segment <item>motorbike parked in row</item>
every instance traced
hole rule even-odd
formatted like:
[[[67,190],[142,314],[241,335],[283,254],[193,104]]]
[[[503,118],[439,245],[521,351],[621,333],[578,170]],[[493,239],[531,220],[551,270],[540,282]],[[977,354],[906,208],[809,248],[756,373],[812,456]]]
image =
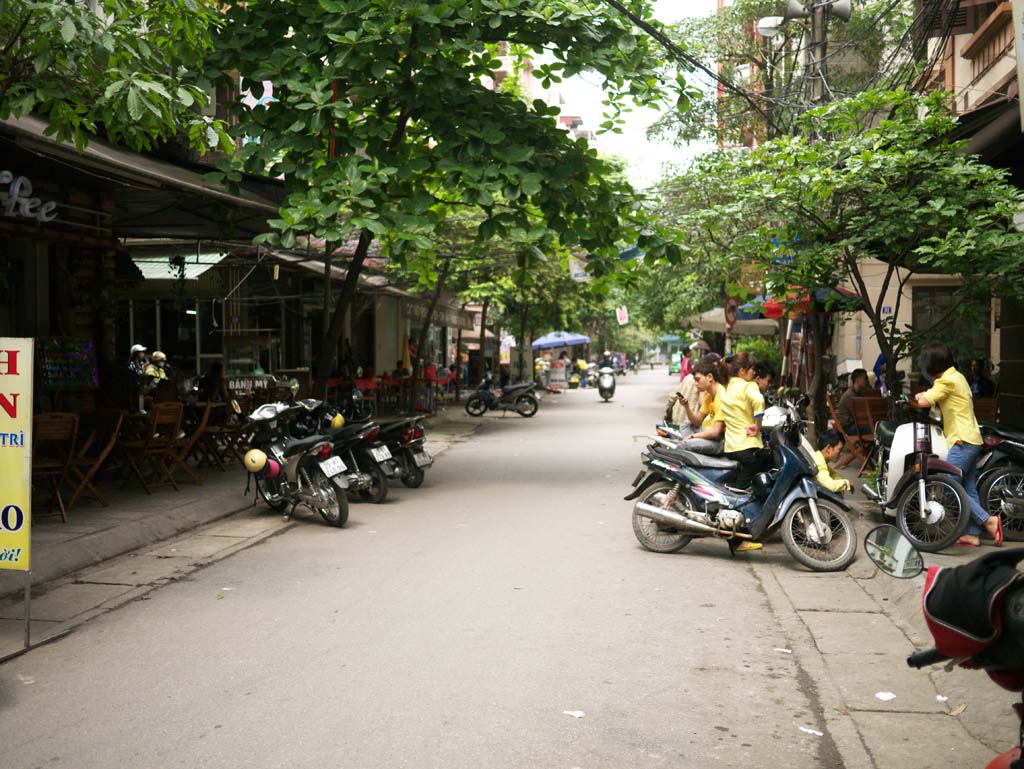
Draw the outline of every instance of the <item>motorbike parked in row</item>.
[[[1011,692],[1024,693],[1024,575],[1016,568],[1024,558],[1024,548],[991,553],[962,566],[928,569],[922,605],[926,622],[934,640],[935,647],[908,656],[907,665],[917,669],[945,663],[948,671],[957,665],[985,671],[996,684]],[[911,541],[889,524],[873,529],[865,538],[865,550],[881,572],[900,579],[915,578],[925,570],[924,560]],[[1017,769],[1024,766],[1024,697],[1022,693],[1022,702],[1015,706],[1021,725],[1017,745],[991,761],[986,769]]]
[[[1007,539],[1024,540],[1024,430],[1006,425],[982,423],[981,428],[985,449],[978,462],[979,473],[977,484],[982,503],[990,515],[1001,516],[1004,533]]]
[[[640,544],[653,552],[668,553],[680,551],[696,537],[714,537],[726,540],[731,552],[742,541],[763,542],[779,530],[787,551],[801,564],[815,571],[844,570],[855,558],[857,539],[849,510],[842,497],[816,485],[817,466],[807,447],[798,407],[787,402],[778,404],[768,444],[773,457],[773,470],[759,474],[748,491],[729,486],[737,471],[738,463],[725,457],[704,455],[688,451],[669,438],[654,436],[641,457],[645,467],[632,482],[635,490],[624,499],[636,500],[633,511],[633,530]]]
[[[303,504],[333,526],[343,527],[348,519],[348,503],[345,491],[348,485],[344,464],[337,456],[332,456],[333,446],[329,437],[319,433],[296,438],[289,429],[297,417],[305,417],[315,410],[316,402],[300,402],[292,404],[282,402],[264,404],[253,411],[246,421],[252,431],[250,447],[242,459],[251,479],[255,476],[257,492],[269,506],[289,520],[299,504]]]
[[[354,492],[367,501],[379,504],[387,498],[390,478],[398,477],[400,472],[398,463],[394,459],[387,445],[380,440],[381,429],[376,423],[367,421],[348,423],[327,433],[332,442],[334,454],[345,462],[350,491]]]
[[[613,368],[606,366],[598,369],[598,381],[597,379],[598,392],[603,401],[608,402],[614,395],[616,387],[615,376],[615,372]]]
[[[963,487],[961,469],[940,458],[949,454],[940,423],[928,416],[925,410],[911,408],[907,396],[901,396],[893,402],[895,412],[901,416],[903,422],[881,421],[875,425],[875,439],[879,449],[877,486],[863,485],[865,495],[879,503],[886,515],[895,517],[898,528],[918,549],[928,552],[937,552],[952,546],[965,531],[970,521],[969,499]]]
[[[539,401],[535,392],[537,387],[536,383],[527,383],[508,386],[499,391],[495,391],[493,376],[488,372],[476,389],[469,397],[465,405],[465,410],[470,416],[477,417],[483,416],[488,410],[514,411],[524,417],[531,417],[535,415],[539,407]]]
[[[398,417],[379,420],[381,431],[378,439],[388,447],[394,460],[398,464],[400,481],[408,488],[417,488],[422,485],[425,477],[425,470],[433,464],[433,459],[425,447],[425,432],[421,422],[425,417],[416,416],[412,417]]]

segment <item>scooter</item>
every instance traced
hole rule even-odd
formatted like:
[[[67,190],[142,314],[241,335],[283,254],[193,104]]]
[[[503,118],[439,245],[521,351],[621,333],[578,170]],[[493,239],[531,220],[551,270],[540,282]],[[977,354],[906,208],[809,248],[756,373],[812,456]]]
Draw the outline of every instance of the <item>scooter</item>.
[[[613,368],[606,366],[598,369],[598,392],[601,398],[606,402],[610,400],[614,395],[616,387],[615,376],[615,372]]]
[[[423,416],[415,417],[400,417],[390,420],[380,420],[381,432],[378,439],[388,447],[399,468],[399,478],[407,488],[417,488],[424,482],[425,470],[433,464],[433,459],[425,447],[425,431],[421,424]]]
[[[906,416],[902,424],[882,420],[875,425],[875,439],[879,448],[877,488],[865,483],[862,487],[866,496],[879,503],[887,516],[894,515],[899,529],[918,549],[928,552],[937,552],[952,546],[965,531],[970,521],[969,499],[961,483],[962,473],[959,468],[940,458],[948,453],[940,423],[928,417],[925,411],[911,408],[906,396],[901,396],[893,402],[895,411]]]
[[[249,472],[249,479],[255,478],[257,491],[269,507],[283,514],[284,520],[289,520],[299,504],[305,505],[336,527],[343,527],[348,519],[348,503],[344,491],[348,485],[344,463],[332,455],[332,445],[329,438],[319,433],[299,438],[291,435],[289,429],[291,420],[298,416],[306,416],[311,410],[310,404],[302,402],[291,404],[280,402],[261,405],[248,417],[247,422],[253,431],[249,449],[243,457],[243,464]]]
[[[382,429],[374,422],[353,422],[326,433],[332,442],[333,453],[344,461],[350,490],[358,494],[364,500],[379,504],[387,499],[389,478],[397,478],[400,473],[399,463],[395,461],[388,446],[378,440]]]
[[[718,537],[727,541],[732,552],[740,541],[763,542],[780,529],[786,550],[801,564],[815,571],[843,571],[855,558],[857,539],[849,510],[842,497],[817,486],[817,465],[801,441],[801,421],[796,407],[786,404],[786,417],[772,429],[771,448],[776,469],[755,476],[752,491],[740,490],[727,485],[738,469],[738,463],[725,457],[703,455],[681,449],[669,439],[654,436],[642,456],[645,467],[632,482],[635,490],[624,499],[637,500],[633,509],[633,531],[641,545],[651,551],[663,553],[679,552],[696,537]]]
[[[991,515],[1000,515],[1005,535],[1008,539],[1019,540],[1024,539],[1024,430],[1010,426],[982,423],[981,430],[986,449],[978,461],[979,474],[977,484],[982,503]]]
[[[996,684],[1012,692],[1024,692],[1024,575],[1015,568],[1024,558],[1024,548],[988,554],[962,566],[928,569],[923,604],[926,622],[935,642],[934,648],[916,652],[907,657],[907,665],[917,669],[945,663],[948,671],[955,665],[984,670]],[[925,570],[925,564],[921,555],[901,532],[889,525],[882,525],[869,532],[865,539],[865,549],[869,557],[882,572],[900,579],[915,578]],[[1022,702],[1014,707],[1022,720],[1017,746],[995,758],[987,765],[987,769],[1024,769],[1024,693]]]
[[[535,393],[536,383],[529,383],[509,386],[498,392],[493,389],[493,377],[489,372],[473,393],[469,397],[465,405],[465,410],[470,416],[477,417],[483,416],[488,410],[515,411],[524,417],[531,417],[535,415],[539,407],[539,401]]]

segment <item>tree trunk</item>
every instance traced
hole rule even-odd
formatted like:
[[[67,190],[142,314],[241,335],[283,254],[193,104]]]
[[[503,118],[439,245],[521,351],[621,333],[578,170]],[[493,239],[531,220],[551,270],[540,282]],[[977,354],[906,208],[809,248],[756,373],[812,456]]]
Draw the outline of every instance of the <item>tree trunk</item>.
[[[485,376],[486,370],[485,350],[486,342],[486,327],[487,315],[490,302],[490,299],[485,299],[483,303],[481,314],[481,323],[479,343],[480,349],[480,354],[478,362],[478,372],[479,380],[482,382]]]
[[[811,313],[810,318],[813,328],[813,352],[814,372],[810,385],[810,393],[814,433],[810,437],[812,443],[816,443],[817,434],[824,430],[827,424],[827,379],[823,370],[825,330],[828,320],[825,314],[817,311],[816,303],[812,301],[810,305]]]
[[[416,390],[422,367],[420,363],[421,359],[420,354],[426,350],[428,333],[441,294],[449,271],[451,256],[445,258],[438,273],[438,280],[417,338],[417,354],[412,360],[412,385],[409,396],[408,409],[410,413],[414,413],[416,404]]]
[[[324,339],[324,347],[318,369],[319,373],[315,389],[320,399],[326,400],[330,374],[337,362],[338,346],[343,329],[345,316],[355,296],[359,279],[369,248],[374,236],[371,231],[364,229],[360,234],[357,246],[347,268],[347,274],[336,301],[330,326]]]
[[[462,334],[463,330],[461,324],[461,317],[460,322],[457,332],[456,345],[454,360],[456,367],[455,390],[455,399],[457,404],[461,399],[462,372],[463,368],[461,359],[462,349]]]
[[[532,366],[528,376],[526,365],[525,356],[525,342],[527,338],[528,304],[524,301],[521,307],[520,321],[519,358],[519,377],[521,381],[532,381]]]

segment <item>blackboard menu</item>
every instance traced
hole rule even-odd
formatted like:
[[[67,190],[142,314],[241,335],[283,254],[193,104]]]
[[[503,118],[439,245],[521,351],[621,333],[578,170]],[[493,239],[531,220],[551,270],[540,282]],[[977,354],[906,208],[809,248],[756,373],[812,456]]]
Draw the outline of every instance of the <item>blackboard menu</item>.
[[[43,387],[52,390],[67,390],[96,389],[99,384],[98,379],[97,360],[94,343],[90,340],[82,340],[66,338],[52,338],[39,341],[37,362],[41,375]]]

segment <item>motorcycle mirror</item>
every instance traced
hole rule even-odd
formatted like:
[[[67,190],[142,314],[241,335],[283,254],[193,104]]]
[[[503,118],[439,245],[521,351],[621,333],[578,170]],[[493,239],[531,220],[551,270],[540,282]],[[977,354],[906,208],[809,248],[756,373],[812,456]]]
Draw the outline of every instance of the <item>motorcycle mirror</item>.
[[[911,579],[922,573],[925,569],[923,558],[910,541],[895,526],[884,524],[873,529],[865,536],[865,550],[872,561],[880,570],[890,576],[900,579]]]

